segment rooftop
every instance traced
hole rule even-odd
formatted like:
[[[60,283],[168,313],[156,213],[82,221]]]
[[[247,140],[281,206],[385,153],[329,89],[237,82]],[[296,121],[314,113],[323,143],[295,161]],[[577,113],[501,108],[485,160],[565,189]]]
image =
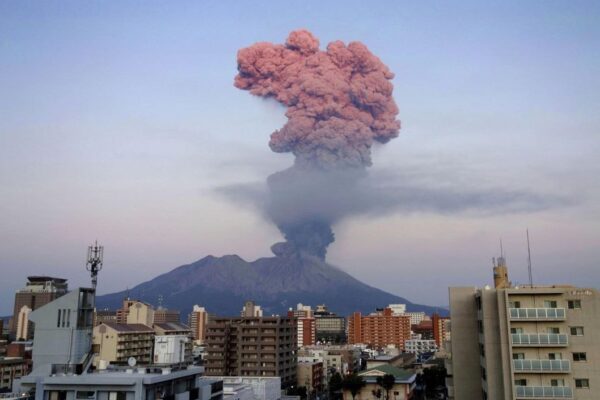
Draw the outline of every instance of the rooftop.
[[[104,325],[109,327],[119,332],[128,332],[135,333],[133,332],[148,333],[154,333],[153,329],[143,324],[122,324],[110,321],[105,321],[98,326]]]

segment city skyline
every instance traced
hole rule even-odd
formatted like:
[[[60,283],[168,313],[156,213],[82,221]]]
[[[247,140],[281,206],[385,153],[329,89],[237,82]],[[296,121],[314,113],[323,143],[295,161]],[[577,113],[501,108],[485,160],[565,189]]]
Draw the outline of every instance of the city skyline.
[[[512,282],[527,282],[527,227],[531,235],[534,282],[598,287],[600,272],[594,265],[600,257],[600,189],[598,185],[600,146],[598,105],[600,58],[599,5],[591,2],[481,4],[474,2],[428,5],[390,2],[371,5],[349,2],[322,5],[265,3],[261,5],[181,2],[178,7],[129,3],[98,4],[5,2],[0,5],[0,134],[0,273],[0,316],[12,313],[14,292],[25,284],[27,275],[49,275],[68,278],[71,289],[90,282],[85,266],[85,248],[96,239],[105,246],[105,267],[99,278],[99,294],[122,290],[209,255],[238,254],[246,260],[271,256],[269,247],[282,236],[253,206],[232,202],[220,193],[225,186],[260,184],[271,172],[291,166],[292,156],[272,153],[268,147],[269,134],[285,123],[284,108],[233,88],[237,50],[259,41],[282,42],[293,29],[307,28],[320,38],[322,50],[331,40],[362,41],[394,72],[394,98],[400,109],[401,135],[384,147],[375,147],[373,174],[406,195],[403,207],[347,219],[335,225],[336,241],[329,249],[328,261],[366,283],[421,304],[448,305],[448,286],[491,284],[492,257],[500,255],[499,242],[502,238]]]

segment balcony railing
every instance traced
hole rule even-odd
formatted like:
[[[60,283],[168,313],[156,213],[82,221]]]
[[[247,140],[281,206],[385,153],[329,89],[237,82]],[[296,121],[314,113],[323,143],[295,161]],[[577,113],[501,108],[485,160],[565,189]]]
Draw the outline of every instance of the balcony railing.
[[[514,371],[517,373],[521,372],[557,373],[568,373],[571,369],[571,365],[569,360],[552,360],[530,359],[517,359],[513,361]]]
[[[510,320],[563,320],[566,318],[566,310],[563,308],[510,308],[509,310]]]
[[[568,336],[565,334],[511,334],[512,342],[512,346],[522,346],[545,347],[564,347],[568,346]]]
[[[531,398],[536,399],[555,399],[559,398],[568,399],[572,399],[573,395],[572,388],[565,386],[516,386],[516,399],[527,399]]]

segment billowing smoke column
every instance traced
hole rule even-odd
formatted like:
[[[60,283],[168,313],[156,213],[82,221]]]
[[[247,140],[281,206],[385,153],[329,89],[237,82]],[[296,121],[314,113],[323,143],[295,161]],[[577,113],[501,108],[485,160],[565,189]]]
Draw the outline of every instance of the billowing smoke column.
[[[319,41],[307,30],[291,32],[284,46],[263,42],[238,51],[238,74],[235,78],[235,86],[258,96],[273,98],[287,107],[287,124],[271,134],[270,147],[274,152],[292,152],[295,156],[294,166],[270,176],[268,180],[270,196],[267,212],[285,236],[287,242],[274,245],[272,249],[276,255],[285,256],[305,253],[324,258],[327,247],[335,239],[330,225],[351,211],[344,206],[346,196],[352,196],[354,188],[366,174],[365,169],[372,164],[370,150],[374,142],[385,143],[398,135],[400,124],[396,119],[398,109],[392,97],[393,86],[390,81],[395,75],[361,43],[353,42],[346,46],[341,40],[330,43],[325,51],[319,50]]]

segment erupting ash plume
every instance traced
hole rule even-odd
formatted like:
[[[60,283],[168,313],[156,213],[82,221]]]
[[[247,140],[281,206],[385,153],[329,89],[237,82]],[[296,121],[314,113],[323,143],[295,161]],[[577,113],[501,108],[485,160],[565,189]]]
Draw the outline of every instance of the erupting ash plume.
[[[268,180],[270,196],[266,211],[285,236],[287,242],[274,245],[272,249],[276,255],[285,256],[307,253],[324,259],[327,247],[335,239],[330,225],[352,211],[344,206],[347,196],[352,196],[355,188],[366,175],[365,169],[372,164],[370,150],[374,142],[385,143],[399,134],[400,122],[396,119],[398,109],[392,97],[393,86],[390,81],[395,75],[361,43],[353,42],[346,46],[341,40],[330,43],[325,51],[319,50],[319,41],[307,30],[299,30],[291,33],[284,45],[262,42],[238,51],[238,74],[235,78],[235,86],[261,97],[273,98],[287,107],[288,122],[280,129],[272,133],[269,145],[274,152],[292,152],[295,157],[294,165],[289,169],[271,175]]]

